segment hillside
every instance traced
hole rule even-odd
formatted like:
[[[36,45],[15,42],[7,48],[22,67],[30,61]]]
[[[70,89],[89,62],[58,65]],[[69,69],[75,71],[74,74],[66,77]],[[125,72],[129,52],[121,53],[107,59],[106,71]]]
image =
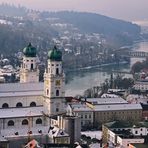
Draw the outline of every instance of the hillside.
[[[130,22],[128,22],[121,20],[116,19],[101,15],[92,13],[86,13],[74,12],[62,11],[64,12],[50,13],[49,13],[45,15],[42,12],[42,16],[48,17],[47,16],[60,18],[63,21],[67,23],[73,24],[76,27],[82,32],[85,33],[98,33],[104,35],[107,40],[108,38],[108,42],[111,44],[121,46],[127,44],[131,44],[133,40],[138,40],[141,30],[141,28],[137,25]]]
[[[82,31],[86,33],[99,33],[109,35],[113,35],[126,32],[130,35],[139,35],[140,29],[141,28],[137,25],[130,22],[128,22],[116,19],[101,15],[92,13],[86,13],[74,12],[62,11],[64,12],[50,13],[47,15],[45,15],[45,17],[51,16],[49,17],[55,17],[59,18],[64,21],[68,23],[70,23],[77,27]],[[43,11],[42,16],[44,16],[44,13]]]
[[[60,12],[43,12],[32,10],[19,6],[18,7],[6,4],[2,4],[0,7],[0,53],[9,58],[12,57],[16,58],[17,52],[22,50],[28,43],[28,42],[32,42],[33,45],[37,47],[40,60],[45,61],[47,54],[47,50],[52,47],[56,44],[60,48],[63,53],[64,58],[64,62],[67,67],[80,67],[91,65],[95,65],[99,63],[105,63],[119,61],[121,57],[110,57],[113,53],[114,49],[118,49],[119,47],[127,45],[131,45],[134,41],[140,39],[140,34],[141,28],[137,25],[127,22],[104,16],[98,14],[77,12],[70,12],[66,11]],[[100,57],[100,53],[104,55],[104,57]]]

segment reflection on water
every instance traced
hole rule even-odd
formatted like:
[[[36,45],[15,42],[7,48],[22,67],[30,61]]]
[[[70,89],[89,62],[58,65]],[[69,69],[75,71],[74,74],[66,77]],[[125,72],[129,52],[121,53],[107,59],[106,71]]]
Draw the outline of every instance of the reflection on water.
[[[70,72],[66,74],[66,96],[74,96],[78,94],[83,94],[84,90],[85,90],[94,86],[99,86],[101,82],[102,84],[106,78],[110,78],[110,73],[111,75],[112,70],[126,71],[130,71],[131,66],[137,61],[141,61],[145,59],[139,58],[132,58],[131,61],[130,65],[128,64],[124,65],[108,66],[103,68],[102,66],[102,72],[100,68],[96,68],[92,69],[74,72]],[[132,50],[137,51],[148,51],[148,42],[139,42],[141,43],[137,43],[133,46]],[[126,75],[124,76],[131,77],[131,75],[127,74],[123,74]],[[105,71],[107,72],[104,72]]]

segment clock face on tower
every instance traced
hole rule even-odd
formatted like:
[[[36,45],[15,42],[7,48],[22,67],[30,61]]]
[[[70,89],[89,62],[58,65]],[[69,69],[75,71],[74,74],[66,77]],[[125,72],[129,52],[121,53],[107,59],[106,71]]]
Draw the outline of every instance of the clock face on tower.
[[[56,80],[55,84],[56,86],[60,86],[60,82],[61,84],[60,80]]]

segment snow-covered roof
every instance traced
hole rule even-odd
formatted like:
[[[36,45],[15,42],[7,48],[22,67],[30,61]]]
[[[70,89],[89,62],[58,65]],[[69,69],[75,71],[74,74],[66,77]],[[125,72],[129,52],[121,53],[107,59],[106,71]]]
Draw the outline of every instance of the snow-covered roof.
[[[32,131],[32,134],[30,135],[42,135],[40,134],[45,135],[49,134],[48,133],[49,126],[42,126],[30,127],[30,129],[28,129],[28,126],[25,126],[22,128],[23,127],[19,128],[15,127],[11,128],[1,129],[1,135],[7,138],[16,137],[20,137],[20,136],[24,137],[28,136],[28,130]],[[17,132],[18,132],[18,135],[14,134]],[[42,133],[39,133],[39,131],[42,131]]]
[[[126,100],[130,103],[132,104],[136,103],[136,104],[138,103],[141,104],[139,103],[146,104],[148,103],[148,98],[146,96],[140,95],[131,94],[127,96]]]
[[[28,107],[26,108],[14,108],[0,109],[0,118],[14,118],[25,117],[38,116],[42,116],[42,111],[44,111],[44,107]]]
[[[108,92],[125,92],[125,89],[109,89]]]
[[[0,93],[9,92],[18,92],[33,91],[43,91],[44,85],[44,83],[42,82],[38,83],[6,83],[0,84]]]
[[[124,104],[129,103],[127,101],[120,97],[116,97],[114,98],[87,98],[87,101],[92,102],[94,104]]]
[[[43,87],[44,89],[43,84],[44,86],[43,82],[41,83],[6,83],[0,84],[0,97],[18,96],[34,96],[43,95]]]
[[[90,148],[101,148],[100,143],[91,143],[93,144],[89,145]]]
[[[7,92],[1,93],[0,91],[0,97],[10,97],[21,96],[19,97],[24,96],[38,96],[43,95],[43,89],[42,91],[38,90],[40,91],[22,91],[18,92],[18,91],[11,92]]]
[[[104,93],[101,97],[102,98],[117,98],[115,97],[119,98],[119,96],[114,94],[113,94]],[[120,96],[120,98],[121,98],[121,97]]]
[[[73,106],[75,105],[71,105],[74,111],[78,112],[81,111],[115,111],[119,110],[117,111],[122,110],[142,110],[142,106],[139,104],[114,104],[98,105],[91,105],[94,106],[90,108],[90,107],[84,104],[82,105],[81,103],[80,105],[76,104],[78,105]]]
[[[148,80],[146,79],[138,81],[137,82],[136,80],[135,85],[140,85],[138,84],[144,85],[148,85]]]
[[[0,136],[0,142],[7,142],[9,140],[5,139],[1,134]]]

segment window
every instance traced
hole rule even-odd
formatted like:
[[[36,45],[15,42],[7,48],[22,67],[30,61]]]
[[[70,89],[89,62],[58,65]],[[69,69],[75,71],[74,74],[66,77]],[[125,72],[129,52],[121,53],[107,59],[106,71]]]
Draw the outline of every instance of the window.
[[[33,62],[31,65],[31,70],[33,70]]]
[[[8,126],[14,126],[14,122],[15,121],[12,120],[8,121]]]
[[[22,121],[22,125],[28,125],[28,121],[29,120],[25,119]]]
[[[56,112],[59,112],[59,108],[56,108]]]
[[[59,90],[56,90],[56,96],[59,96]]]
[[[138,131],[135,131],[135,134],[138,134]]]
[[[23,106],[21,102],[18,102],[16,105],[16,107],[22,107]]]
[[[2,106],[2,108],[9,108],[9,105],[6,103],[5,102]]]
[[[85,115],[85,119],[87,119],[87,115]]]
[[[59,72],[59,68],[56,68],[56,73],[58,76]]]
[[[36,103],[35,102],[31,102],[30,105],[30,107],[35,107],[36,105]]]
[[[47,95],[49,95],[49,89],[47,89]]]
[[[91,118],[91,115],[89,115],[89,118]]]
[[[36,121],[36,124],[42,124],[42,119],[38,118]]]

